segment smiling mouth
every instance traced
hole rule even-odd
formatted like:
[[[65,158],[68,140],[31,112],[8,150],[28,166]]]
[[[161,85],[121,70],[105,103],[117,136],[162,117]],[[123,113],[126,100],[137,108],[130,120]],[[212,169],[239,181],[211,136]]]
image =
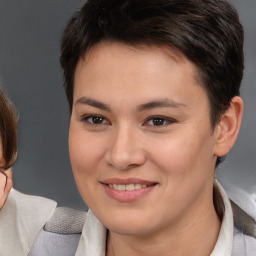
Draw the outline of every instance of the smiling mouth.
[[[130,191],[139,190],[143,188],[146,188],[150,186],[153,186],[154,184],[153,185],[139,184],[126,184],[128,185],[120,184],[107,184],[107,186],[115,190],[120,191]]]
[[[111,179],[100,183],[105,187],[105,189],[106,193],[112,198],[118,201],[123,202],[129,202],[136,201],[150,193],[158,184],[159,183],[157,183],[135,179],[119,180],[121,179]]]

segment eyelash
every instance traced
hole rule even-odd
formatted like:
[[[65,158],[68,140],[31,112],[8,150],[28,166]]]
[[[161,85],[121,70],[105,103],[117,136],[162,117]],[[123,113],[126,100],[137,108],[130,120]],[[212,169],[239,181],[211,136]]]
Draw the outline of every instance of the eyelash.
[[[109,120],[108,122],[106,118],[100,115],[87,115],[82,117],[81,116],[81,121],[86,122],[87,124],[96,126],[110,124]],[[96,119],[103,121],[102,123],[95,123],[94,124],[93,119],[95,119],[94,121],[98,120]],[[88,120],[92,119],[91,120],[91,121]]]
[[[150,117],[146,119],[146,120],[143,124],[143,126],[148,126],[146,125],[150,126],[161,127],[169,125],[175,122],[174,120],[163,116],[150,116]],[[150,122],[151,120],[153,123],[154,124],[148,124],[150,125],[146,124]],[[154,123],[154,119],[157,122],[155,123]],[[156,123],[158,122],[159,124]],[[160,120],[160,124],[159,122]],[[164,123],[161,123],[162,122]]]
[[[160,116],[150,116],[144,121],[142,125],[145,126],[150,126],[161,127],[166,126],[175,122],[174,120],[166,117]],[[98,115],[87,115],[82,117],[81,116],[81,121],[83,121],[90,125],[98,126],[101,125],[107,125],[111,124],[104,116]],[[148,124],[151,122],[153,122],[152,124]],[[97,121],[100,121],[98,124]],[[96,124],[95,122],[96,120]]]

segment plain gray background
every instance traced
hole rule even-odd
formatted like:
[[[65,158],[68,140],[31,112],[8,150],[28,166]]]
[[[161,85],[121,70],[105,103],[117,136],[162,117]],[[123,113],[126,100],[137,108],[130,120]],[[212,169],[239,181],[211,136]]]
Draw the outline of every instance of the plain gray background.
[[[82,0],[0,0],[0,82],[17,107],[19,114],[18,158],[14,168],[14,184],[15,188],[25,193],[45,196],[56,200],[60,206],[68,206],[80,209],[85,208],[76,188],[70,165],[68,153],[68,126],[69,120],[68,107],[62,86],[62,75],[59,65],[59,48],[61,35],[67,21],[76,10],[83,4]],[[245,102],[245,109],[241,131],[236,145],[229,155],[226,161],[218,170],[218,175],[222,175],[235,184],[251,192],[256,189],[256,165],[255,161],[256,155],[256,84],[256,0],[233,0],[232,2],[237,8],[245,30],[245,73],[241,92]]]

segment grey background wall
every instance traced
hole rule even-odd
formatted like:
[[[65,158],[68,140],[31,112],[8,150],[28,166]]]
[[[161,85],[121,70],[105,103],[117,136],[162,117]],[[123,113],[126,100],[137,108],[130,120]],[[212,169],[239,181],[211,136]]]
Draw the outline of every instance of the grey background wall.
[[[80,7],[83,1],[76,0],[0,0],[0,82],[16,105],[19,113],[19,133],[18,146],[19,152],[17,161],[14,167],[14,187],[25,193],[45,196],[58,201],[59,205],[84,209],[85,207],[78,193],[74,182],[69,160],[67,142],[69,117],[67,104],[62,86],[62,75],[59,65],[59,49],[61,34],[69,17]],[[235,147],[229,155],[226,161],[218,170],[218,174],[225,177],[235,184],[251,192],[256,189],[256,135],[256,84],[256,0],[233,0],[232,3],[236,6],[245,29],[245,74],[242,86],[242,96],[245,101],[245,111],[241,131]]]

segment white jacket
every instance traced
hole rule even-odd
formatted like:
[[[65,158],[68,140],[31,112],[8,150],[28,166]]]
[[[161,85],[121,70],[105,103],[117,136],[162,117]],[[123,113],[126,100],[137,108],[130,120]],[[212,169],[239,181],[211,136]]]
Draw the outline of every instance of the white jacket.
[[[106,240],[107,231],[103,224],[97,219],[90,210],[85,217],[79,211],[76,219],[75,211],[70,213],[60,209],[40,232],[33,246],[29,256],[46,256],[50,255],[61,256],[105,256]],[[215,247],[210,256],[256,256],[256,202],[250,195],[228,184],[225,184],[225,191],[218,181],[215,181],[215,186],[220,192],[225,208],[225,212],[222,221],[221,229]],[[82,235],[78,234],[82,229]],[[74,220],[76,220],[76,224],[74,227]],[[84,221],[77,221],[82,218]],[[230,202],[229,198],[234,201]],[[79,232],[79,224],[81,229]],[[72,229],[72,233],[68,231]],[[71,217],[73,220],[69,221]]]
[[[55,211],[56,206],[56,202],[42,197],[26,195],[19,192],[14,189],[13,188],[10,192],[6,202],[4,206],[0,212],[0,256],[27,256],[38,233]]]

